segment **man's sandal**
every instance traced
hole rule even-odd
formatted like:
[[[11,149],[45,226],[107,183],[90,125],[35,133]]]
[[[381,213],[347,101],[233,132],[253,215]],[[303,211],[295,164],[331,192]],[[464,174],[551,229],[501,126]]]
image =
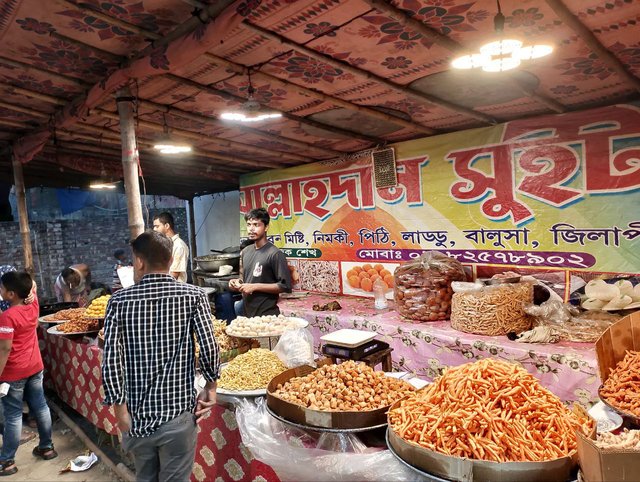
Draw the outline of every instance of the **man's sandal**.
[[[0,476],[7,476],[12,475],[18,472],[18,469],[16,465],[14,460],[6,460],[8,461],[0,462]]]
[[[45,448],[34,447],[32,453],[34,456],[42,458],[44,460],[50,460],[56,458],[58,455],[54,449],[53,444],[51,447]]]

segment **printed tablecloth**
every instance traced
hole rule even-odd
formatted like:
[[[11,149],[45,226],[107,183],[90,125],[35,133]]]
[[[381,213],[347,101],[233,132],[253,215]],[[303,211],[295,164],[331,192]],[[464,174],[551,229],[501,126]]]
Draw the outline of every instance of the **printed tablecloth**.
[[[599,381],[594,343],[527,344],[511,341],[504,337],[493,337],[469,334],[453,330],[448,321],[421,323],[406,322],[396,311],[393,302],[389,302],[389,309],[375,310],[373,298],[364,298],[311,294],[300,299],[280,299],[279,306],[284,315],[302,317],[309,321],[318,353],[321,346],[320,336],[339,329],[348,328],[379,332],[379,339],[388,343],[394,350],[392,354],[394,369],[413,372],[422,378],[431,380],[442,372],[445,367],[457,365],[487,357],[499,358],[519,362],[545,386],[564,401],[569,402],[577,401],[585,403],[598,401],[597,392]],[[313,304],[322,305],[337,299],[343,309],[337,311],[312,311]]]
[[[78,342],[63,336],[51,335],[41,330],[40,334],[48,386],[54,390],[64,402],[73,408],[96,426],[113,435],[117,434],[116,419],[112,408],[103,406],[101,402],[104,396],[101,380],[102,349],[96,346]],[[198,428],[198,442],[192,480],[200,482],[228,481],[245,482],[277,482],[279,479],[270,467],[254,459],[251,453],[242,444],[233,410],[221,405],[216,405],[209,415],[200,422]]]

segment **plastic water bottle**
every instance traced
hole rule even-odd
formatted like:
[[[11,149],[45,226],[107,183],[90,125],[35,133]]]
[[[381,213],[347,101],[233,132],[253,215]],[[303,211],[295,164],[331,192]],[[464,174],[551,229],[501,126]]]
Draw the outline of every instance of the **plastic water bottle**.
[[[380,310],[385,309],[388,307],[386,296],[387,287],[383,280],[377,279],[373,284],[372,289],[374,294],[375,300],[375,308]]]

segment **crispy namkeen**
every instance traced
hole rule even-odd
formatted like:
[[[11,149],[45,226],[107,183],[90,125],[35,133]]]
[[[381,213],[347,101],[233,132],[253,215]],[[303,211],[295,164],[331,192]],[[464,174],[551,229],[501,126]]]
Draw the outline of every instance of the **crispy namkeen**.
[[[498,462],[519,461],[547,461],[571,455],[578,448],[574,429],[581,429],[587,434],[594,423],[586,415],[573,413],[556,396],[541,386],[538,380],[518,365],[491,359],[486,359],[449,369],[432,384],[400,401],[398,405],[390,410],[388,416],[390,428],[399,436],[409,442],[446,455]]]

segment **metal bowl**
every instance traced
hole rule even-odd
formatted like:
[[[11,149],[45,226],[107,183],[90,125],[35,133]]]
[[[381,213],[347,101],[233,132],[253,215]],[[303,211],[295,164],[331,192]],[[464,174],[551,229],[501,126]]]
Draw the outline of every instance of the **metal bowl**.
[[[229,253],[227,254],[223,254],[209,255],[197,257],[194,258],[199,268],[200,269],[207,272],[218,272],[221,266],[225,265],[229,265],[233,266],[233,272],[239,271],[240,253]]]

